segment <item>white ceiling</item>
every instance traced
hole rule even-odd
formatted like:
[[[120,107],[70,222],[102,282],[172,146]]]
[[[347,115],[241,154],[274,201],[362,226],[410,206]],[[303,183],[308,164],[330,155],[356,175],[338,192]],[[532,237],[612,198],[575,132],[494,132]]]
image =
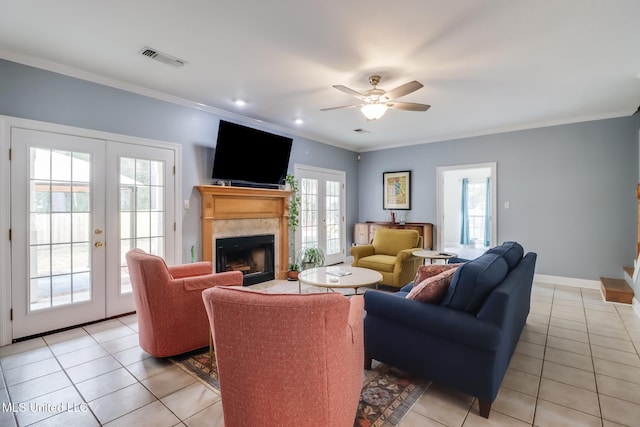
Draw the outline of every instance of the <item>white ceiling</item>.
[[[640,103],[640,0],[401,0],[397,1],[359,0],[292,1],[288,0],[134,0],[89,1],[85,0],[0,0],[0,57],[190,105],[230,117],[242,116],[265,122],[268,127],[359,151],[633,114]],[[379,121],[367,122],[357,108],[320,112],[322,108],[359,102],[331,86],[339,84],[361,91],[369,89],[368,75],[382,75],[381,88],[387,90],[415,79],[425,87],[399,100],[433,105],[427,112],[390,111]],[[145,45],[189,62],[182,68],[171,67],[138,54]],[[233,104],[235,98],[247,99],[248,104],[241,109]],[[301,126],[292,122],[299,117],[305,121]],[[355,133],[359,127],[370,133]]]

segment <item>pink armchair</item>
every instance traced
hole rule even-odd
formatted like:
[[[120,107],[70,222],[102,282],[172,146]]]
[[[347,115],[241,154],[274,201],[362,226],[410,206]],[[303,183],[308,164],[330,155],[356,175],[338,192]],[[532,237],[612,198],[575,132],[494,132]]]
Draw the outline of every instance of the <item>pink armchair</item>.
[[[209,324],[202,302],[201,294],[204,289],[220,285],[242,285],[242,272],[212,273],[212,265],[208,261],[168,267],[162,258],[145,252],[139,249],[132,249],[126,254],[126,258],[134,295],[139,329],[139,340],[141,348],[148,353],[157,357],[168,357],[204,347],[209,344]]]
[[[213,330],[225,427],[244,426],[353,426],[363,383],[363,300],[360,295],[349,299],[337,293],[301,294],[270,294],[229,287],[217,287],[203,291],[202,297]]]

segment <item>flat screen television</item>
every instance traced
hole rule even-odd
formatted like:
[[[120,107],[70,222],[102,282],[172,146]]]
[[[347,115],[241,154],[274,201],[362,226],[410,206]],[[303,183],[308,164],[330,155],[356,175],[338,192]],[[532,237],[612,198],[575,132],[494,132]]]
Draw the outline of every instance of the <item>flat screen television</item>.
[[[233,123],[221,120],[219,126],[213,166],[212,178],[217,181],[229,182],[230,185],[276,188],[283,184],[287,173],[292,143],[292,139]]]

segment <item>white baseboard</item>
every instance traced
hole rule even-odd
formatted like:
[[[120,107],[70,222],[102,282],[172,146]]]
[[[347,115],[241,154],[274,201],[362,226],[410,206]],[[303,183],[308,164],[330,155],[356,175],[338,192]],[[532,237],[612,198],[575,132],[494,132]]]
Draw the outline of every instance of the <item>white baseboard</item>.
[[[591,289],[600,289],[601,285],[600,281],[558,276],[538,274],[534,274],[534,282],[546,283],[560,285],[577,287]]]

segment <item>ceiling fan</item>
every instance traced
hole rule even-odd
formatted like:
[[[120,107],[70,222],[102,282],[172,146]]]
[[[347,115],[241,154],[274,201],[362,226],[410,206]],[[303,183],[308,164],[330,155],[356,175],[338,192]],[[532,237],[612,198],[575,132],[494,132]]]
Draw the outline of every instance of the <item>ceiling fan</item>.
[[[374,75],[369,77],[369,83],[374,87],[365,92],[361,93],[342,85],[334,85],[333,87],[362,101],[360,104],[340,106],[321,109],[323,111],[346,108],[354,108],[359,107],[364,116],[369,120],[376,120],[382,117],[388,109],[411,111],[425,111],[429,109],[431,105],[407,102],[398,102],[394,100],[411,93],[423,87],[423,85],[417,81],[410,82],[397,87],[389,91],[385,91],[377,87],[381,79],[380,76]]]

